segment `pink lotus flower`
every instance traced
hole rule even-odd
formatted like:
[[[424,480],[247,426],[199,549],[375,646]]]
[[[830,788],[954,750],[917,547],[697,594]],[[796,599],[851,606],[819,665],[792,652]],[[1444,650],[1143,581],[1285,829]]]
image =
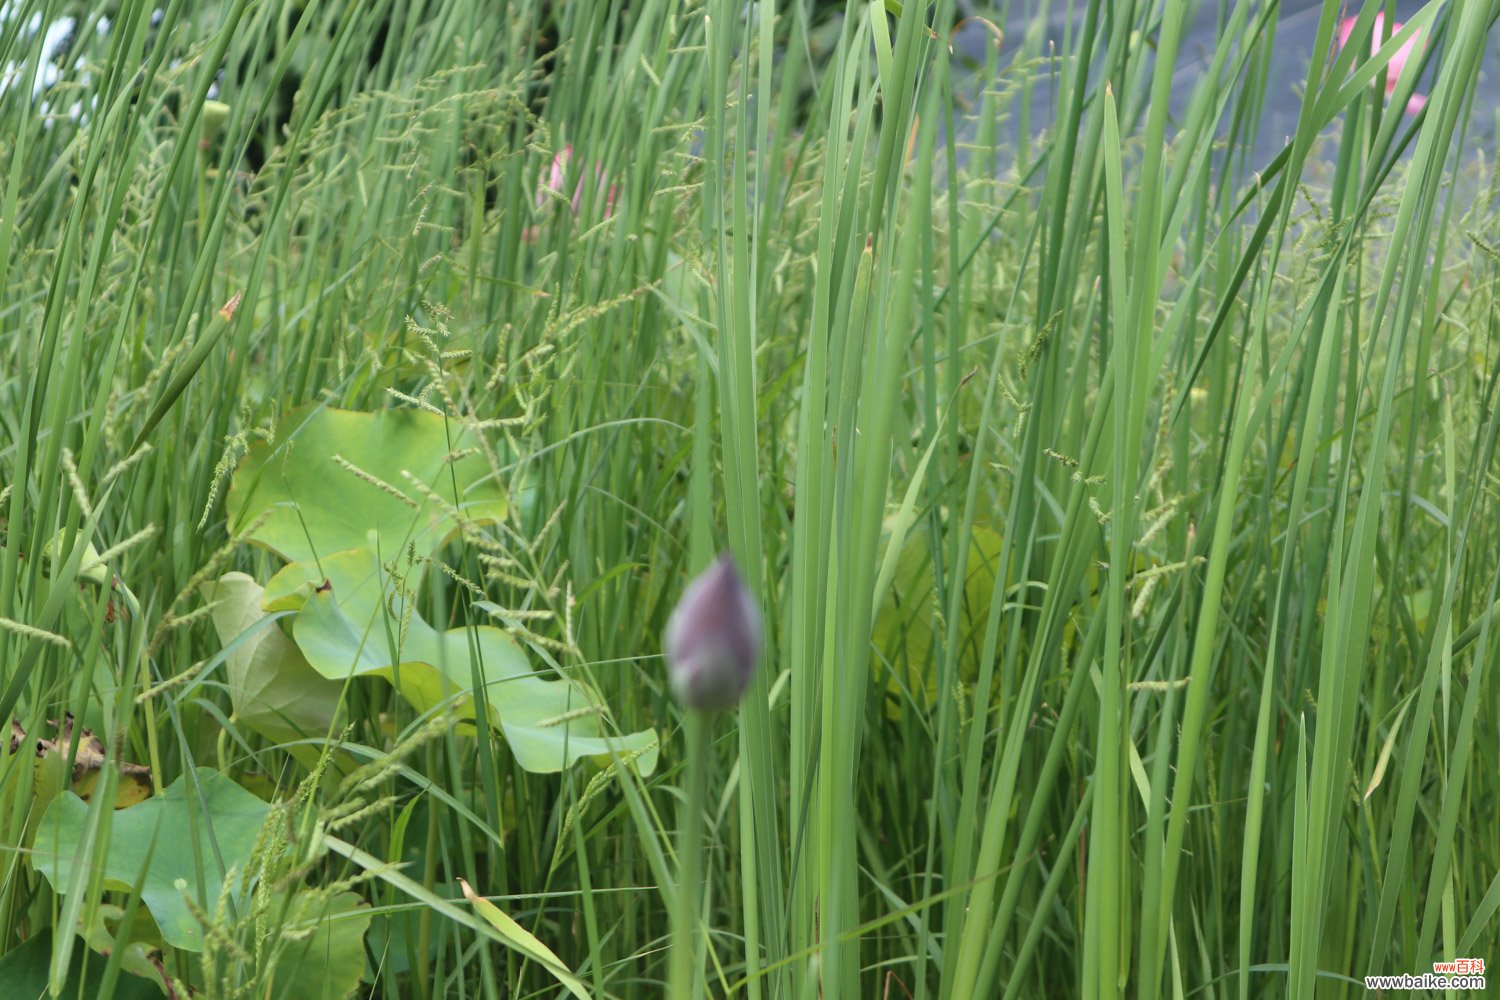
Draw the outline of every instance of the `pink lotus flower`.
[[[545,169],[539,180],[534,202],[537,209],[544,209],[555,196],[563,194],[566,186],[567,170],[572,154],[572,145],[567,145],[553,157],[550,169]],[[602,164],[596,161],[594,165],[594,173],[598,186],[598,191],[604,202],[603,218],[607,219],[612,216],[617,193],[615,185],[608,184]],[[571,210],[575,216],[581,211],[585,192],[584,178],[580,177],[570,200]],[[530,243],[537,237],[538,229],[535,225],[523,231],[523,239]]]
[[[1420,33],[1401,46],[1391,59],[1386,69],[1385,93],[1388,100],[1394,93],[1400,76],[1409,61],[1416,55]],[[1383,13],[1377,13],[1374,20],[1370,54],[1375,54],[1386,40]],[[1347,45],[1356,23],[1357,18],[1345,18],[1340,22],[1338,34],[1338,46],[1341,50]],[[1408,101],[1406,108],[1407,113],[1416,114],[1425,106],[1426,96],[1415,93]],[[1400,33],[1404,23],[1396,22],[1392,33]]]

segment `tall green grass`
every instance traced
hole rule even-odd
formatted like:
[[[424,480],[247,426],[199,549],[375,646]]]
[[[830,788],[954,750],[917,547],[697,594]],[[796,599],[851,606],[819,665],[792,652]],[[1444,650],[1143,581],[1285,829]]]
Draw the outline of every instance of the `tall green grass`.
[[[766,613],[768,650],[742,709],[709,725],[702,855],[694,994],[756,997],[1359,996],[1364,974],[1427,972],[1435,959],[1488,956],[1500,938],[1500,772],[1492,620],[1500,585],[1494,462],[1500,343],[1500,175],[1474,132],[1494,110],[1479,71],[1500,3],[1428,3],[1372,59],[1368,43],[1334,52],[1340,17],[1367,41],[1380,4],[1322,6],[1305,81],[1271,77],[1277,4],[1225,2],[1204,71],[1188,83],[1183,35],[1197,4],[1087,2],[1059,27],[1007,3],[961,25],[954,0],[829,4],[704,0],[165,4],[16,0],[0,27],[0,164],[0,712],[32,734],[70,710],[162,785],[206,765],[289,807],[314,885],[353,883],[373,911],[362,991],[376,998],[557,996],[557,972],[463,900],[462,878],[553,951],[590,996],[659,997],[666,990],[688,740],[659,658],[664,621],[690,575],[730,549]],[[527,773],[494,730],[464,737],[376,685],[350,684],[341,747],[378,771],[355,792],[236,724],[198,583],[236,567],[264,582],[276,562],[231,538],[224,503],[235,463],[293,407],[316,401],[352,409],[422,406],[485,423],[512,514],[488,533],[502,560],[457,543],[425,577],[421,614],[453,628],[479,615],[464,580],[477,582],[538,668],[587,679],[624,730],[656,729],[661,763]],[[55,893],[25,845],[39,818],[27,753],[0,755],[0,952],[50,931],[52,984],[78,955],[129,981],[73,931],[139,896],[85,877]],[[274,996],[260,942],[279,925],[200,900],[217,950],[162,953],[167,973],[217,995]],[[1267,102],[1297,84],[1298,128],[1268,161],[1250,152]],[[74,50],[34,97],[44,52],[29,19],[77,18]],[[102,857],[115,815],[94,795],[79,857]],[[1385,101],[1385,63],[1418,32],[1424,48]],[[93,546],[121,587],[71,587]],[[565,183],[546,191],[553,157],[568,147]],[[1401,113],[1417,86],[1430,95],[1421,115]]]

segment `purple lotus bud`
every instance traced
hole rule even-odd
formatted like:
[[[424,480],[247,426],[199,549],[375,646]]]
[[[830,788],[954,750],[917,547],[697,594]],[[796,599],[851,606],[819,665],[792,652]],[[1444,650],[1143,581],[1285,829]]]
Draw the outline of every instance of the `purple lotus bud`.
[[[730,556],[726,553],[690,583],[668,621],[665,636],[665,653],[671,684],[678,699],[689,709],[706,712],[729,711],[738,704],[750,682],[762,645],[761,619],[755,603],[741,579]]]

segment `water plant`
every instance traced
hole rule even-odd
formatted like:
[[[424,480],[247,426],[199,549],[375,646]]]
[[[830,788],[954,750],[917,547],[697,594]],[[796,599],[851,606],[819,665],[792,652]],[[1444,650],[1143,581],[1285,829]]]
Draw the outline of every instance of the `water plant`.
[[[1363,996],[1365,978],[1486,956],[1500,938],[1494,621],[1500,590],[1495,480],[1500,181],[1494,165],[1496,0],[1293,4],[1264,0],[1053,5],[942,0],[703,0],[102,3],[13,0],[0,9],[0,710],[15,744],[0,750],[0,987],[59,997],[742,997],[750,999]]]

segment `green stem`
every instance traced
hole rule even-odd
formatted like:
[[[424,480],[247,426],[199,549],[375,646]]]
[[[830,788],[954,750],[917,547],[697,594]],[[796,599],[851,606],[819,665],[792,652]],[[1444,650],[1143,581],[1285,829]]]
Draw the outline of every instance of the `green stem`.
[[[700,910],[703,884],[702,861],[703,816],[707,803],[707,757],[710,751],[711,721],[700,713],[690,710],[685,715],[683,730],[688,751],[685,762],[686,778],[686,795],[682,804],[679,823],[678,866],[671,963],[670,1000],[695,1000],[702,995],[697,977],[702,965],[698,951]]]

